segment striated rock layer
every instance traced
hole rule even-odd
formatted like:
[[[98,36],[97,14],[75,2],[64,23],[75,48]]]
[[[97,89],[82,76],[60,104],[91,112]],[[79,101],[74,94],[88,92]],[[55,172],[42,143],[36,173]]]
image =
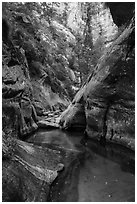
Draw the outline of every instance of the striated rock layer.
[[[66,177],[70,178],[71,173],[69,172],[75,171],[77,174],[77,169],[75,168],[79,166],[79,161],[84,155],[83,149],[76,149],[74,146],[66,136],[65,133],[60,132],[56,133],[52,132],[47,133],[46,138],[45,136],[46,132],[42,132],[43,137],[46,141],[44,144],[39,134],[38,137],[35,141],[35,136],[33,142],[29,137],[28,143],[14,138],[8,137],[3,133],[3,148],[2,177],[3,175],[2,190],[2,198],[4,202],[43,202],[48,201],[51,187],[55,182],[57,183],[59,175],[59,181],[60,185],[63,185]],[[62,142],[61,145],[57,142]]]
[[[60,151],[50,149],[45,147],[44,149],[38,146],[31,144],[15,139],[7,140],[3,134],[3,163],[2,168],[3,166],[3,183],[2,187],[3,193],[3,201],[6,202],[23,202],[28,201],[26,202],[46,201],[48,196],[51,183],[54,181],[58,174],[58,171],[62,170],[64,166],[61,162],[61,158]]]
[[[135,60],[134,56],[135,52],[134,45],[135,41],[135,37],[134,33],[135,31],[134,20],[134,16],[128,24],[123,27],[123,30],[119,31],[119,35],[118,36],[107,50],[105,54],[101,57],[95,69],[94,73],[90,75],[88,79],[82,87],[77,93],[71,104],[68,106],[67,110],[63,113],[61,117],[60,122],[61,127],[67,129],[76,128],[80,126],[86,129],[88,136],[94,138],[113,141],[124,145],[134,150],[134,146],[135,132],[134,133],[135,114]],[[112,16],[116,15],[114,12]],[[83,118],[87,118],[84,121]]]

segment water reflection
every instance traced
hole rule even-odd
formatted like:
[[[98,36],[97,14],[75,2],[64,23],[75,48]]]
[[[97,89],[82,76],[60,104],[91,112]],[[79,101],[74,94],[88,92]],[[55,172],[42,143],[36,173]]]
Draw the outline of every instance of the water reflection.
[[[56,147],[64,150],[64,156],[68,157],[65,161],[65,170],[60,173],[58,178],[55,181],[52,186],[49,197],[49,201],[64,202],[77,202],[75,201],[83,202],[115,202],[134,201],[135,197],[134,157],[134,153],[121,146],[116,145],[112,144],[106,146],[105,148],[99,145],[96,141],[92,140],[88,140],[86,147],[81,144],[80,141],[84,133],[71,133],[63,132],[60,130],[45,131],[41,130],[34,134],[28,141],[42,146],[47,145]],[[79,156],[78,151],[83,152],[82,156]],[[65,154],[66,150],[69,154]],[[69,153],[72,151],[72,155]]]

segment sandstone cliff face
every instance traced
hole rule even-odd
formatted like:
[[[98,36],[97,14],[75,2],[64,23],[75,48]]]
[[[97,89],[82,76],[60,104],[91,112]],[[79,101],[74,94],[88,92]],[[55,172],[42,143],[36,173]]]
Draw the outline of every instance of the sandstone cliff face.
[[[72,161],[77,159],[72,152],[64,151],[60,148],[56,150],[52,147],[43,147],[23,142],[27,136],[36,131],[38,127],[58,127],[56,123],[50,121],[40,120],[43,118],[57,118],[62,110],[64,110],[68,105],[73,94],[72,87],[67,85],[72,81],[75,81],[75,75],[68,66],[68,62],[64,54],[60,53],[61,49],[58,45],[62,45],[62,49],[67,48],[61,44],[62,38],[68,37],[66,44],[71,40],[70,31],[69,33],[67,28],[65,33],[63,33],[63,29],[58,31],[55,25],[51,25],[54,34],[58,32],[58,41],[54,40],[48,24],[46,21],[44,23],[38,22],[39,18],[36,19],[36,15],[25,14],[26,10],[20,11],[16,11],[23,8],[23,3],[19,9],[19,2],[16,8],[16,4],[9,3],[3,4],[2,47],[2,131],[2,160],[3,175],[2,184],[2,199],[6,202],[37,202],[35,201],[43,202],[47,201],[51,184],[56,178],[58,174],[63,168],[69,169]]]
[[[106,52],[100,59],[93,74],[89,76],[88,80],[78,92],[72,102],[68,107],[66,111],[62,114],[61,118],[60,123],[62,127],[67,129],[71,129],[71,127],[78,127],[81,123],[81,127],[86,128],[87,133],[89,137],[100,138],[105,138],[109,141],[113,142],[117,142],[133,149],[134,149],[134,139],[135,105],[135,91],[134,87],[135,83],[135,75],[134,42],[135,38],[134,33],[134,16],[128,24],[114,41],[110,47],[106,51]],[[87,119],[83,122],[83,118]],[[82,114],[78,114],[79,111]]]
[[[38,128],[38,121],[50,111],[62,111],[69,105],[71,97],[73,96],[73,89],[67,84],[71,84],[72,78],[69,73],[68,62],[64,54],[66,48],[64,43],[62,46],[64,50],[63,55],[60,51],[60,46],[62,38],[67,38],[66,45],[73,37],[73,44],[75,40],[74,36],[66,29],[64,34],[64,29],[58,31],[60,25],[56,25],[56,23],[49,25],[47,21],[41,22],[37,16],[31,14],[25,15],[25,9],[21,12],[19,6],[7,4],[3,4],[3,23],[2,27],[3,31],[2,52],[3,56],[2,61],[3,65],[2,70],[2,83],[3,127],[3,131],[8,135],[13,137],[22,138],[26,135],[30,134]],[[52,34],[51,29],[58,35],[58,39],[54,40]]]
[[[38,126],[37,127],[36,121],[37,123],[37,115],[33,104],[32,93],[32,87],[29,81],[26,77],[23,72],[24,67],[22,66],[17,65],[10,67],[4,64],[3,69],[3,84],[2,88],[3,104],[2,102],[3,110],[3,118],[2,116],[3,122],[3,131],[7,134],[11,135],[12,137],[16,137],[27,134],[36,130]]]

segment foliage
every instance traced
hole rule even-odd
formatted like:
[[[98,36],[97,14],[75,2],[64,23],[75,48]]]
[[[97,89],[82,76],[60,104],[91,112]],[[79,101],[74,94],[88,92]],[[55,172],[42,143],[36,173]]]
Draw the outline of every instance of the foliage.
[[[12,2],[3,2],[3,17],[7,18],[12,30],[11,38],[13,43],[15,47],[23,48],[27,61],[29,67],[31,67],[32,61],[36,61],[40,62],[44,66],[50,66],[51,71],[56,77],[57,81],[63,82],[65,84],[66,82],[68,91],[67,97],[71,98],[73,95],[72,86],[80,87],[85,80],[89,74],[93,72],[98,60],[103,53],[105,46],[104,28],[102,27],[101,20],[99,20],[99,15],[103,9],[103,4],[96,2],[80,2],[76,3],[72,2],[69,3],[65,2],[21,2],[16,3]],[[68,71],[72,69],[76,79],[75,81],[72,81],[71,77]],[[31,69],[29,71],[35,73]],[[94,26],[96,21],[96,27]],[[95,35],[97,36],[95,41]],[[98,33],[95,31],[98,30]]]

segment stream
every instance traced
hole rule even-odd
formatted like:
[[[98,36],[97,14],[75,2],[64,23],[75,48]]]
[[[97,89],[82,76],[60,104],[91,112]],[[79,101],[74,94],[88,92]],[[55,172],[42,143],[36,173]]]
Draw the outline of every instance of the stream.
[[[100,146],[99,142],[95,141],[92,139],[88,139],[84,146],[81,142],[84,133],[80,132],[65,132],[58,129],[51,130],[47,130],[41,129],[29,138],[28,137],[27,142],[33,143],[42,146],[44,149],[44,146],[52,148],[60,148],[66,151],[73,152],[75,155],[75,152],[82,152],[83,157],[77,157],[77,162],[74,160],[71,165],[66,171],[63,176],[63,171],[59,173],[59,175],[52,184],[48,201],[57,202],[135,202],[135,173],[134,152],[122,146],[110,143],[106,147]]]

